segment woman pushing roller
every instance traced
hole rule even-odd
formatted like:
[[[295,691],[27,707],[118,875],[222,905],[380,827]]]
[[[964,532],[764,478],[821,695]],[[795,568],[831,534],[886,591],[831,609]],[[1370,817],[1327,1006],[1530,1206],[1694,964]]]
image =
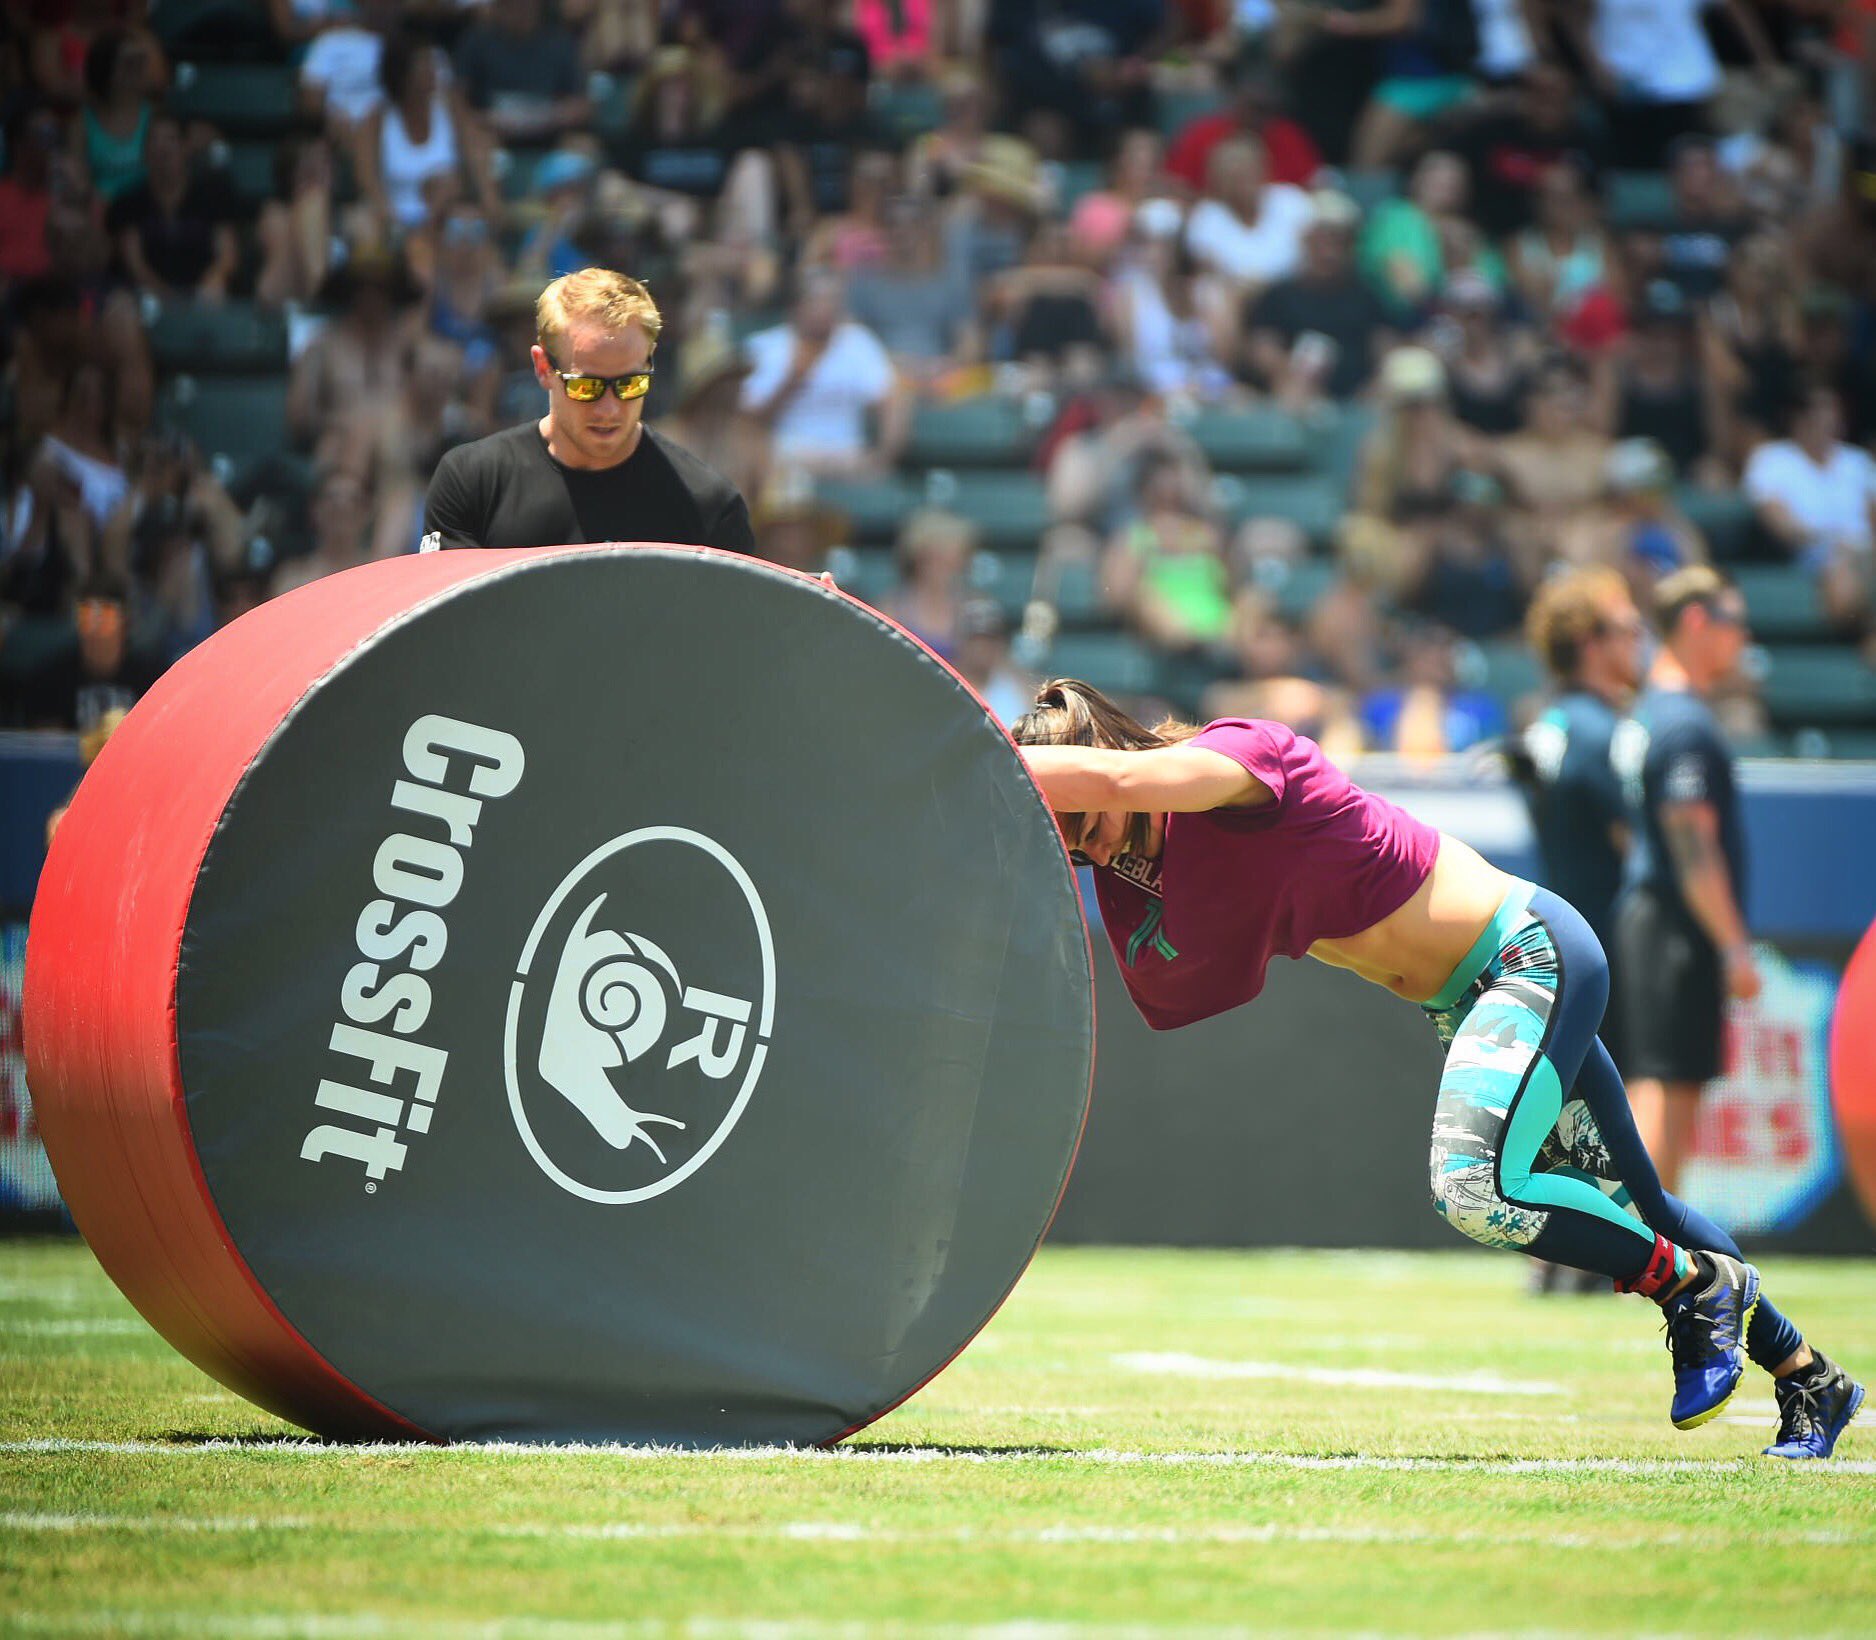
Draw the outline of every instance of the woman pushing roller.
[[[1470,848],[1351,783],[1311,742],[1278,723],[1239,719],[1144,728],[1091,686],[1067,678],[1047,683],[1012,732],[1076,856],[1092,866],[1103,919],[1130,997],[1154,1029],[1173,1029],[1255,999],[1271,956],[1316,956],[1421,1005],[1448,1049],[1432,1128],[1431,1181],[1436,1209],[1472,1240],[1597,1273],[1661,1306],[1674,1367],[1673,1424],[1690,1430],[1718,1415],[1743,1378],[1743,1355],[1773,1374],[1781,1424],[1769,1456],[1826,1459],[1863,1400],[1863,1388],[1811,1346],[1761,1292],[1759,1276],[1727,1233],[1663,1189],[1636,1133],[1621,1077],[1596,1034],[1608,996],[1608,965],[1595,935],[1567,901],[1494,867]]]

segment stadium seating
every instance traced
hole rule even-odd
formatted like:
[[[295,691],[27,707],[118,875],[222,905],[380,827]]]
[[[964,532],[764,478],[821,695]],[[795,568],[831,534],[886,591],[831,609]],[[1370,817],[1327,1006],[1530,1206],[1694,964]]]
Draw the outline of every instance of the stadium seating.
[[[994,467],[1026,465],[1033,453],[1037,434],[1014,399],[989,395],[945,403],[920,405],[915,412],[905,459],[910,467]]]
[[[1296,621],[1307,616],[1335,580],[1337,570],[1333,562],[1325,558],[1313,558],[1278,566],[1280,573],[1270,576],[1270,589],[1274,592],[1279,613],[1286,619]]]
[[[277,57],[281,46],[274,36],[265,6],[256,0],[156,0],[149,10],[149,24],[171,59],[231,61],[264,60]]]
[[[1052,520],[1042,479],[1028,472],[1003,472],[985,469],[971,470],[931,469],[925,476],[925,502],[952,512],[976,526],[984,546],[996,550],[1031,551]]]
[[[893,554],[882,549],[835,548],[828,556],[827,568],[840,588],[863,601],[877,606],[890,595],[898,580],[897,564]]]
[[[919,504],[919,493],[910,480],[895,476],[873,479],[818,478],[814,483],[815,498],[842,512],[847,519],[852,543],[883,545],[893,542],[906,515]]]
[[[1876,723],[1876,673],[1848,646],[1773,646],[1767,648],[1763,696],[1774,724],[1782,728],[1867,727]]]
[[[871,96],[872,110],[899,142],[907,143],[938,126],[943,114],[942,95],[936,86],[919,82],[881,80],[875,84]]]
[[[276,145],[267,141],[241,141],[222,144],[218,156],[218,167],[226,183],[246,206],[256,209],[273,196],[276,182]]]
[[[1400,173],[1392,169],[1351,169],[1342,173],[1340,188],[1348,197],[1352,198],[1366,215],[1377,207],[1400,196],[1402,181]]]
[[[278,454],[289,445],[286,421],[287,384],[284,376],[236,377],[198,377],[181,374],[166,382],[159,397],[158,421],[187,433],[206,457],[234,469]]]
[[[1156,97],[1156,122],[1159,130],[1168,137],[1175,135],[1187,124],[1200,116],[1217,112],[1224,106],[1224,100],[1217,92],[1209,90],[1161,90]]]
[[[1303,426],[1293,417],[1279,410],[1257,409],[1205,409],[1183,423],[1216,471],[1235,473],[1288,473],[1301,471],[1309,465],[1310,451]]]
[[[178,63],[168,101],[169,110],[183,120],[206,120],[227,137],[283,137],[290,133],[298,116],[294,71],[286,64],[202,61]]]
[[[1510,711],[1523,699],[1544,688],[1544,679],[1536,658],[1519,638],[1504,638],[1476,645],[1470,652],[1463,652],[1460,668],[1462,684],[1482,690],[1495,698]]]
[[[1057,635],[1048,652],[1046,670],[1055,675],[1081,678],[1108,692],[1122,695],[1147,693],[1157,688],[1159,677],[1154,653],[1130,635],[1117,632],[1063,632]]]
[[[1733,574],[1747,602],[1753,636],[1762,642],[1801,642],[1826,640],[1832,635],[1820,604],[1814,575],[1800,566],[1742,565]]]
[[[1099,161],[1067,161],[1058,166],[1057,206],[1064,211],[1070,211],[1081,198],[1101,188],[1105,179],[1105,168]]]
[[[1218,498],[1229,521],[1235,525],[1251,519],[1273,518],[1292,522],[1318,547],[1326,547],[1346,509],[1346,486],[1330,474],[1315,471],[1296,473],[1264,473],[1241,477],[1223,473],[1217,480]]]
[[[160,305],[147,319],[148,334],[157,368],[165,374],[184,372],[260,373],[285,371],[288,361],[285,317],[281,312],[264,310],[248,302],[228,301],[215,305],[181,302]]]
[[[1724,564],[1734,563],[1753,555],[1759,539],[1758,527],[1749,501],[1737,491],[1722,491],[1688,485],[1677,489],[1675,500],[1680,510],[1702,533],[1716,562]]]
[[[1674,200],[1669,178],[1665,172],[1642,170],[1612,170],[1603,178],[1603,195],[1611,227],[1618,230],[1653,225],[1672,215]]]
[[[1112,624],[1112,615],[1102,596],[1098,562],[1092,559],[1066,559],[1054,565],[1045,583],[1038,579],[1036,594],[1051,604],[1063,629],[1086,629]]]

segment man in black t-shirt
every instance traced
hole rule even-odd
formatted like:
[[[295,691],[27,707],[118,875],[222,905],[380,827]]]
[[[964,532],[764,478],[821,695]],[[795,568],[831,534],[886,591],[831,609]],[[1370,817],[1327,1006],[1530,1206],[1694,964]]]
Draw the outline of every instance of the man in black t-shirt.
[[[747,505],[735,487],[685,450],[643,425],[642,410],[654,369],[652,357],[662,324],[658,309],[643,284],[608,269],[588,268],[553,281],[536,304],[538,340],[531,352],[536,378],[549,395],[546,415],[450,451],[439,463],[426,496],[424,548],[519,547],[614,541],[674,542],[754,553]]]
[[[583,130],[593,119],[576,37],[545,14],[541,0],[491,0],[486,19],[473,25],[457,44],[454,68],[470,105],[483,116],[502,142],[542,142]]]
[[[1635,841],[1616,923],[1627,1015],[1627,1081],[1639,1131],[1667,1188],[1673,1189],[1691,1142],[1700,1091],[1721,1072],[1724,1010],[1728,997],[1749,1001],[1761,989],[1744,922],[1745,852],[1742,816],[1732,756],[1707,699],[1735,670],[1749,640],[1743,595],[1709,566],[1692,566],[1664,578],[1655,589],[1655,617],[1662,640],[1646,689],[1612,738],[1612,759],[1626,786]]]
[[[124,268],[140,291],[166,299],[224,296],[240,262],[233,200],[209,175],[192,177],[180,122],[162,113],[151,118],[145,141],[145,179],[116,198],[105,219]]]
[[[1367,386],[1389,336],[1387,309],[1354,268],[1353,245],[1361,214],[1351,199],[1325,192],[1316,197],[1316,216],[1303,235],[1303,260],[1298,272],[1247,299],[1242,317],[1248,375],[1282,401],[1293,406],[1318,396],[1340,399],[1353,397]]]
[[[1538,181],[1552,167],[1567,160],[1592,182],[1597,172],[1597,145],[1591,131],[1576,114],[1573,82],[1560,68],[1540,63],[1525,72],[1515,102],[1507,109],[1484,99],[1481,114],[1467,123],[1447,145],[1467,163],[1471,178],[1472,216],[1493,240],[1505,237],[1534,224]]]

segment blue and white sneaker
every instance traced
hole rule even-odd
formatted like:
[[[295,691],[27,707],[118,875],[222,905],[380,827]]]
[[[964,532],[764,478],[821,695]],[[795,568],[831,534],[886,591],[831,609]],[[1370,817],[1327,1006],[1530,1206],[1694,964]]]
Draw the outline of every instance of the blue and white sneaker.
[[[1745,1361],[1743,1342],[1760,1295],[1760,1279],[1754,1267],[1725,1255],[1705,1252],[1699,1256],[1712,1266],[1713,1276],[1704,1286],[1692,1285],[1663,1305],[1667,1342],[1672,1358],[1675,1384],[1670,1416],[1676,1428],[1686,1430],[1701,1426],[1722,1412],[1742,1379]]]
[[[1774,1444],[1764,1449],[1764,1455],[1790,1459],[1828,1459],[1832,1454],[1837,1440],[1864,1403],[1865,1391],[1845,1371],[1816,1351],[1814,1365],[1807,1370],[1775,1381],[1775,1392],[1781,1420]]]

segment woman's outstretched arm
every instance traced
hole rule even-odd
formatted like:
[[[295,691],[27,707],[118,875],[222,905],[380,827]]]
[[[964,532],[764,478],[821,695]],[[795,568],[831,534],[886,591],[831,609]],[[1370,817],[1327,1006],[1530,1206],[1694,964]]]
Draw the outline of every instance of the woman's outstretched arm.
[[[1204,747],[1181,745],[1123,751],[1076,746],[1032,745],[1018,747],[1053,811],[1060,813],[1099,813],[1197,812],[1222,807],[1255,807],[1273,800],[1270,788],[1227,755]]]

